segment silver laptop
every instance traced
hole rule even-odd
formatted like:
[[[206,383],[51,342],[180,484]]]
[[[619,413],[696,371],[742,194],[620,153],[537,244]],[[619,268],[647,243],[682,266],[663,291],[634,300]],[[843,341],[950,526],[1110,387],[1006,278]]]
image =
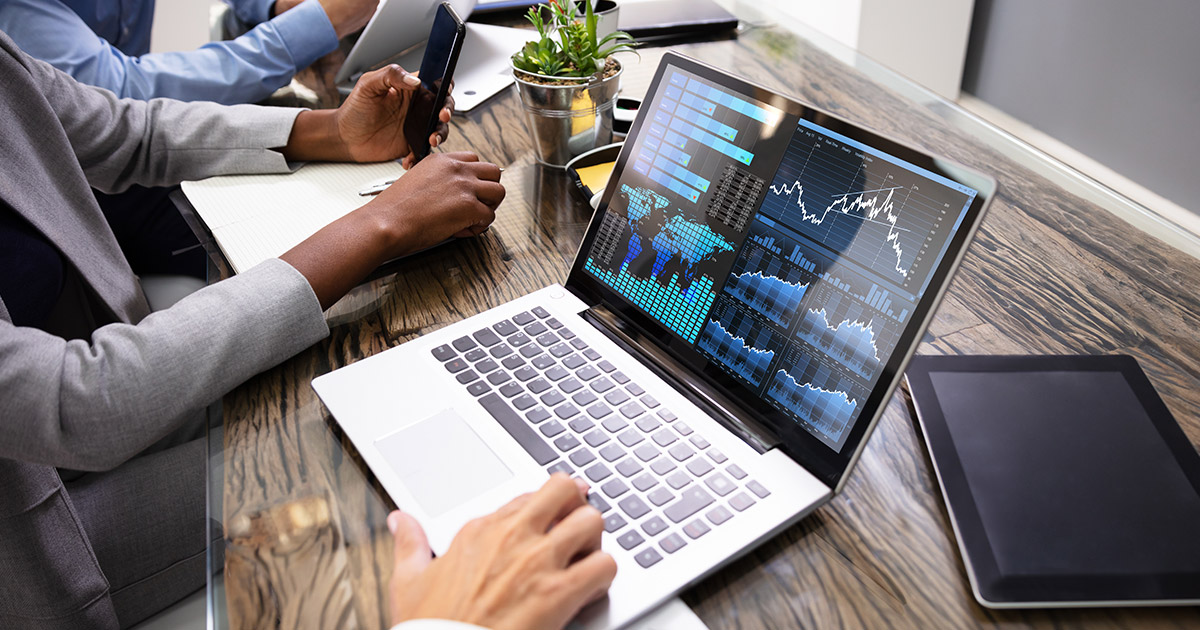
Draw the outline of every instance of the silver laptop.
[[[542,484],[556,470],[588,479],[591,501],[605,516],[604,546],[620,567],[608,598],[585,609],[573,623],[588,628],[618,628],[783,530],[838,493],[893,392],[996,188],[993,180],[682,56],[668,52],[664,57],[564,286],[550,286],[314,380],[314,388],[398,506],[423,523],[435,552],[444,552],[461,525]]]

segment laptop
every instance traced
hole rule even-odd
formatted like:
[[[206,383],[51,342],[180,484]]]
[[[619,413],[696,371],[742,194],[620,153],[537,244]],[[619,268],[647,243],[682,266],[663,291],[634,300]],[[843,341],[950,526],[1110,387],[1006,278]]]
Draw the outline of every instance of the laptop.
[[[603,548],[614,556],[620,570],[607,598],[582,610],[575,627],[618,628],[795,523],[841,491],[996,191],[992,178],[932,156],[671,51],[665,54],[566,280],[315,379],[313,387],[397,505],[421,521],[435,552],[444,552],[460,526],[539,486],[556,470],[585,478],[592,485],[589,500],[605,517]]]

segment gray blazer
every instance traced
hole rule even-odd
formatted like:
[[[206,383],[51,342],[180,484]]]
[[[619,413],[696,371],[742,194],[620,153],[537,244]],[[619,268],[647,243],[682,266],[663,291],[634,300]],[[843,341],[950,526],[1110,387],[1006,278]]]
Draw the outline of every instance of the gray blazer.
[[[304,278],[285,262],[274,260],[193,294],[170,309],[150,314],[146,300],[88,186],[114,193],[134,184],[160,186],[227,173],[281,172],[288,169],[283,156],[268,149],[285,145],[297,111],[200,103],[119,100],[107,91],[78,84],[68,76],[21,53],[4,33],[0,37],[0,199],[47,237],[75,269],[90,290],[93,306],[117,323],[96,328],[89,340],[68,341],[31,328],[15,327],[0,300],[0,628],[116,627],[105,579],[55,467],[100,471],[115,467],[178,427],[190,412],[214,400],[244,380],[294,354],[329,334],[318,303]]]

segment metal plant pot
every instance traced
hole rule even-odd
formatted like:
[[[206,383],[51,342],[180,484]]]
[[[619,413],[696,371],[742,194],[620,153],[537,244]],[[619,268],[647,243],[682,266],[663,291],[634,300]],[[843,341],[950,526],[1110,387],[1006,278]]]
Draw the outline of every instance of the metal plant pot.
[[[561,167],[577,155],[612,142],[614,108],[623,68],[619,68],[616,74],[603,80],[570,85],[544,85],[524,80],[522,76],[554,80],[558,78],[528,73],[514,69],[514,74],[525,112],[526,121],[533,138],[537,160],[544,164]]]

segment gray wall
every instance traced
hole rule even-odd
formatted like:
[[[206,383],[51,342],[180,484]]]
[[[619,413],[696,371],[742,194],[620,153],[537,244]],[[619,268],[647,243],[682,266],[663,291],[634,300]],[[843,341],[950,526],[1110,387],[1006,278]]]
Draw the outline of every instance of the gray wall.
[[[1200,214],[1200,2],[1189,0],[976,0],[963,83],[964,90],[1071,146],[1185,208]]]

